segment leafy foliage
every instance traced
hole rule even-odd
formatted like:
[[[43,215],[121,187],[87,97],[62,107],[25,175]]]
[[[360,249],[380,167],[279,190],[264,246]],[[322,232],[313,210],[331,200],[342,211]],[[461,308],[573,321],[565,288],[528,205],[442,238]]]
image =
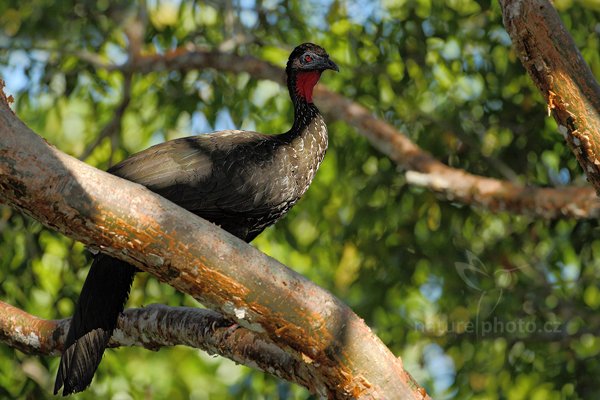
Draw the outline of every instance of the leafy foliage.
[[[510,45],[496,2],[470,0],[371,2],[362,0],[317,2],[284,0],[210,1],[90,1],[8,0],[0,3],[0,74],[16,99],[15,112],[35,131],[62,150],[78,157],[90,151],[86,161],[102,169],[147,146],[177,137],[233,127],[269,132],[287,131],[293,113],[285,89],[272,83],[212,70],[132,74],[131,99],[122,117],[121,128],[91,147],[121,103],[127,79],[122,71],[96,68],[89,55],[98,63],[126,63],[129,41],[125,33],[138,14],[146,27],[141,39],[143,52],[160,53],[189,44],[255,55],[282,66],[293,45],[309,40],[325,46],[342,71],[324,76],[323,83],[410,134],[411,139],[448,164],[478,174],[543,186],[567,185],[585,180]],[[254,245],[335,293],[361,315],[434,398],[506,398],[515,399],[594,398],[600,394],[599,376],[600,322],[596,314],[600,304],[600,232],[597,221],[546,221],[505,213],[496,214],[441,200],[430,193],[407,185],[400,170],[342,121],[329,123],[331,148],[310,191],[285,219],[256,239]],[[157,353],[134,348],[108,352],[90,389],[76,398],[309,398],[307,391],[188,348],[164,349]],[[4,206],[0,206],[0,298],[44,319],[70,317],[90,260],[83,247]],[[59,359],[25,355],[4,345],[0,349],[0,398],[48,398]],[[600,76],[600,56],[597,23],[600,13],[594,2],[554,1],[562,17],[596,76]],[[130,307],[153,303],[198,305],[170,287],[140,274],[133,288]]]

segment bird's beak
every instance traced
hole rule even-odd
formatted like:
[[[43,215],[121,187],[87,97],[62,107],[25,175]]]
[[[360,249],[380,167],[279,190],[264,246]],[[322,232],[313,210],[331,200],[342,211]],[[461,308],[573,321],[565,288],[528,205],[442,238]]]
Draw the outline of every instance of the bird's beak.
[[[332,61],[328,58],[324,58],[321,62],[321,64],[320,66],[323,70],[328,69],[330,69],[339,72],[339,67]]]

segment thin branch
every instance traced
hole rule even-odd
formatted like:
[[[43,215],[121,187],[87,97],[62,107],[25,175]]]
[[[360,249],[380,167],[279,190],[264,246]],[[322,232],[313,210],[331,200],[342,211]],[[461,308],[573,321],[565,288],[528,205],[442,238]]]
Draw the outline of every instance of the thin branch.
[[[546,0],[500,0],[505,28],[509,34],[523,65],[546,100],[549,114],[551,113],[558,124],[558,129],[563,135],[597,193],[600,193],[600,87],[553,6]]]
[[[282,349],[267,337],[235,324],[230,320],[211,310],[185,307],[171,307],[155,304],[139,308],[126,310],[120,317],[114,334],[109,343],[109,347],[136,346],[155,351],[166,346],[184,345],[204,350],[210,354],[217,354],[233,360],[238,363],[252,367],[306,387],[316,389],[314,372],[303,355],[289,348]],[[59,355],[63,348],[71,319],[55,320],[46,320],[38,318],[0,300],[0,340],[28,354]]]
[[[389,157],[399,166],[406,170],[418,173],[410,175],[409,183],[427,188],[438,193],[448,200],[487,209],[493,212],[504,211],[551,219],[563,217],[576,218],[590,218],[600,216],[600,202],[591,187],[581,187],[543,188],[531,186],[523,186],[516,183],[471,174],[463,170],[450,167],[435,159],[432,155],[415,144],[404,134],[388,123],[376,117],[366,108],[318,84],[317,89],[318,106],[331,118],[342,120],[358,129],[371,143],[377,149]],[[187,70],[209,68],[236,73],[247,72],[255,78],[273,80],[281,84],[284,82],[284,70],[258,58],[208,50],[180,48],[164,55],[144,55],[139,57],[135,66],[136,72],[145,73],[166,70]],[[118,69],[117,65],[109,69]]]
[[[0,198],[8,204],[28,214],[45,225],[87,245],[135,265],[254,332],[263,333],[283,349],[290,348],[302,354],[315,386],[308,388],[320,395],[338,399],[353,398],[394,398],[419,399],[424,398],[424,392],[404,369],[401,360],[395,357],[357,315],[339,300],[307,279],[235,237],[141,186],[96,169],[50,146],[21,122],[10,109],[5,97],[0,97]]]

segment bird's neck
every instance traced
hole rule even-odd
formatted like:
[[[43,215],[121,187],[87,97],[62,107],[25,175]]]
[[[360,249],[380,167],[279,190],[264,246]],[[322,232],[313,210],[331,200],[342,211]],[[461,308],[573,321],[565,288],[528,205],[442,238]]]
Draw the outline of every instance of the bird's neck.
[[[303,71],[305,72],[288,73],[287,82],[288,88],[294,107],[294,124],[290,131],[299,133],[309,126],[314,119],[322,119],[319,112],[312,99],[314,87],[320,78],[321,71]]]
[[[304,130],[311,125],[317,120],[322,121],[321,114],[313,102],[309,103],[300,99],[294,102],[294,120],[293,125],[290,131],[298,132],[299,133]]]
[[[318,109],[312,101],[312,97],[313,89],[317,82],[320,76],[320,71],[310,71],[292,74],[288,74],[288,87],[294,107],[294,123],[290,130],[279,137],[286,143],[296,150],[296,154],[300,157],[310,157],[316,164],[315,171],[322,160],[328,145],[327,129],[324,121]]]
[[[327,132],[324,121],[318,109],[312,102],[308,102],[302,98],[293,99],[294,107],[294,119],[293,124],[289,131],[282,135],[286,140],[287,142],[291,142],[298,138],[302,138],[303,141],[308,137],[318,137],[318,141],[326,140]],[[321,138],[325,135],[325,139]]]
[[[294,123],[289,131],[276,137],[281,146],[276,147],[280,151],[293,174],[293,180],[300,191],[296,193],[299,197],[306,191],[324,157],[328,144],[328,137],[326,125],[319,111],[312,101],[312,89],[316,82],[306,80],[299,83],[296,76],[288,76],[288,86],[294,107]]]

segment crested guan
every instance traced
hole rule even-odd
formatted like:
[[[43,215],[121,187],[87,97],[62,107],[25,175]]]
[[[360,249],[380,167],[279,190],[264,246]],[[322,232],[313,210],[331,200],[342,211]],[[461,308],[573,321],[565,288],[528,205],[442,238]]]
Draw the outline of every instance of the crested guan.
[[[231,130],[173,140],[152,147],[134,155],[107,171],[128,180],[139,183],[201,217],[216,224],[246,242],[250,242],[267,227],[282,217],[305,193],[324,157],[328,145],[327,129],[323,119],[312,100],[313,89],[324,69],[339,70],[324,49],[312,43],[304,43],[293,50],[286,65],[287,84],[294,107],[294,121],[290,131],[277,135],[269,135],[248,131]],[[89,386],[128,297],[136,268],[128,263],[100,253],[94,259],[78,300],[65,343],[54,388],[55,395],[63,387],[63,395],[79,392]]]

